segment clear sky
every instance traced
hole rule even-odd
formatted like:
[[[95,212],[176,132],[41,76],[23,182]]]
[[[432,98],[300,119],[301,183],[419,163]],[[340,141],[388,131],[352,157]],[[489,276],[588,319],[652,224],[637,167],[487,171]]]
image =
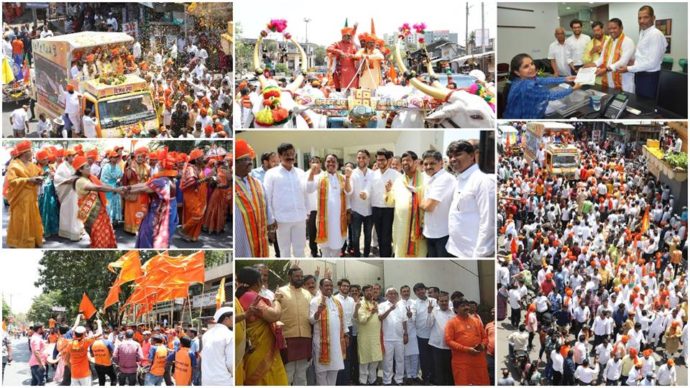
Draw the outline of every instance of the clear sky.
[[[340,40],[340,31],[347,17],[350,27],[357,21],[359,24],[358,33],[370,31],[370,18],[374,18],[377,37],[382,38],[384,33],[393,33],[404,23],[414,24],[422,22],[426,24],[428,30],[448,30],[459,34],[459,43],[464,44],[465,24],[465,2],[455,2],[451,1],[438,3],[428,2],[429,6],[404,1],[392,2],[388,1],[352,0],[345,2],[327,2],[311,0],[300,0],[273,2],[269,5],[263,2],[242,0],[235,3],[235,21],[241,28],[241,38],[257,38],[260,32],[271,19],[286,19],[288,23],[288,31],[300,42],[304,41],[305,33],[305,18],[312,19],[308,24],[308,40],[324,46]],[[470,2],[469,32],[481,28],[481,2]],[[485,3],[484,9],[485,19],[485,29],[492,25],[490,37],[495,37],[496,13],[495,4]]]
[[[6,303],[11,304],[12,311],[15,313],[27,313],[34,297],[42,293],[40,288],[35,287],[34,283],[38,278],[39,261],[43,254],[42,250],[5,250],[0,261],[3,269],[0,273],[0,288]]]

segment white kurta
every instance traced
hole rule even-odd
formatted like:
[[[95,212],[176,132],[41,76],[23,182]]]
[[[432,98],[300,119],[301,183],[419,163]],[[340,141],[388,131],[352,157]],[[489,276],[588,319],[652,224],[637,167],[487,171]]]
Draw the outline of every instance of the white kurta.
[[[77,219],[77,195],[76,191],[68,180],[73,177],[75,172],[70,164],[65,161],[59,165],[54,176],[54,182],[56,190],[60,203],[59,236],[76,241],[80,239],[84,225]]]
[[[621,37],[619,35],[619,38],[612,41],[609,53],[608,58],[604,58],[605,47],[602,54],[595,63],[597,67],[601,66],[603,62],[609,70],[604,76],[608,77],[608,84],[611,89],[615,87],[612,71],[621,69],[629,64],[635,53],[635,43],[629,37],[625,36],[621,45],[621,53],[618,61],[614,62],[615,51],[618,41]],[[622,90],[630,93],[634,93],[634,74],[630,72],[626,72],[621,75]]]
[[[337,175],[324,172],[313,180],[312,182],[308,182],[307,191],[309,193],[317,192],[317,205],[320,201],[319,196],[319,186],[322,179],[329,179],[329,185],[326,205],[327,209],[326,217],[327,227],[327,242],[319,244],[320,247],[329,249],[340,250],[345,242],[345,238],[341,232],[340,220],[341,214],[341,190],[345,190],[341,186]],[[351,189],[349,192],[345,191],[346,196],[352,193]]]
[[[419,353],[418,342],[416,339],[417,336],[415,320],[416,320],[416,315],[415,302],[411,299],[403,300],[401,299],[398,303],[407,314],[406,308],[409,307],[412,313],[412,317],[407,319],[408,342],[409,343],[405,344],[404,351],[405,356],[418,355]]]
[[[309,319],[313,326],[313,332],[312,336],[313,342],[313,357],[316,373],[328,371],[340,370],[344,369],[344,365],[340,340],[341,327],[341,323],[337,306],[331,297],[326,298],[326,302],[328,314],[328,326],[330,347],[329,352],[330,363],[326,364],[319,363],[319,356],[321,348],[321,322],[313,319],[316,312],[321,302],[321,296],[316,296],[310,301]]]

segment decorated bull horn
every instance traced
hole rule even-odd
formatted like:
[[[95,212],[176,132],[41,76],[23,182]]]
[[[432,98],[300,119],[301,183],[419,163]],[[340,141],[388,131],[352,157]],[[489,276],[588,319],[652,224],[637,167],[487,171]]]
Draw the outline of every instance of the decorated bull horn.
[[[435,71],[434,71],[432,62],[428,56],[427,54],[427,70],[430,76],[431,80],[431,85],[440,88],[444,88],[444,86],[439,82],[439,78]],[[425,51],[426,53],[426,48]]]
[[[403,62],[400,53],[400,41],[396,41],[395,54],[396,63],[405,76],[414,87],[424,93],[430,96],[439,100],[445,100],[448,95],[450,94],[450,90],[445,90],[439,87],[425,84],[416,78],[416,74],[412,74],[407,68]]]
[[[264,69],[263,68],[263,64],[259,58],[259,49],[263,40],[263,36],[260,36],[257,40],[254,48],[253,57],[253,63],[255,72],[258,77],[260,84],[262,90],[267,84],[266,79],[263,74]]]
[[[301,46],[294,38],[290,38],[290,40],[297,48],[300,53],[301,57],[301,72],[296,78],[293,82],[286,86],[286,89],[293,93],[295,93],[302,84],[304,80],[305,76],[307,72],[307,58],[306,54],[304,50]]]

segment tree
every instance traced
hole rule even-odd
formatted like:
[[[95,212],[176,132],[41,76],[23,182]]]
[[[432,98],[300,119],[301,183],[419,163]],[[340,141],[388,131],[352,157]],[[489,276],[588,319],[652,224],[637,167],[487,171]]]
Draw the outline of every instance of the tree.
[[[2,315],[3,319],[7,319],[8,318],[12,315],[11,312],[10,306],[5,302],[4,298],[2,298]]]
[[[62,305],[63,296],[60,291],[53,291],[41,294],[33,298],[32,304],[27,314],[28,320],[34,323],[41,323],[45,325],[54,314],[52,311],[53,307]]]
[[[287,274],[292,262],[288,260],[266,260],[262,262],[269,268],[269,289],[274,290],[278,287],[280,287],[288,283],[288,278]],[[257,261],[253,260],[237,260],[235,268],[237,269],[257,264]]]
[[[314,66],[325,66],[326,64],[326,59],[325,61],[326,54],[326,50],[324,47],[320,46],[316,46],[315,48],[314,46]]]

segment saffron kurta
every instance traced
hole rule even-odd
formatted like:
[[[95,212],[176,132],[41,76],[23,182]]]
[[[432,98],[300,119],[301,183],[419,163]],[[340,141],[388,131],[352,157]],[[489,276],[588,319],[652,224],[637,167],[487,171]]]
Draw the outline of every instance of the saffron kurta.
[[[333,76],[336,89],[346,88],[357,89],[359,86],[357,70],[357,60],[352,57],[357,53],[357,47],[351,42],[340,41],[333,44],[327,48],[327,53],[336,60]]]
[[[379,362],[383,360],[383,355],[381,339],[381,323],[378,318],[378,309],[376,305],[373,301],[368,301],[364,300],[361,303],[357,316],[357,320],[359,324],[358,328],[357,337],[358,355],[360,364],[366,364],[374,362]]]
[[[488,340],[486,332],[479,321],[469,316],[467,318],[456,316],[446,323],[445,334],[445,339],[452,352],[451,362],[454,380],[455,385],[489,385],[490,382],[488,372],[486,358],[486,350],[483,350],[476,354],[471,354],[469,350],[481,344],[486,348],[488,344]]]
[[[135,234],[138,230],[141,223],[148,209],[148,195],[144,193],[139,194],[125,195],[124,231]],[[140,165],[135,161],[131,161],[130,165],[124,172],[124,178],[123,185],[133,185],[147,181],[150,176],[150,167],[144,164]]]
[[[426,175],[417,170],[411,179],[405,174],[400,175],[393,184],[391,191],[386,194],[386,203],[395,205],[393,228],[393,241],[395,257],[426,257],[427,249],[422,232],[422,228],[423,212],[419,206],[423,200],[424,184]],[[415,191],[414,195],[408,187],[414,187]]]
[[[217,171],[217,185],[213,190],[208,199],[208,204],[204,218],[204,229],[209,233],[220,233],[224,232],[227,219],[230,201],[230,196],[231,190],[229,181],[230,177],[229,170],[220,167]]]
[[[77,218],[77,194],[70,180],[74,176],[75,172],[69,162],[65,161],[58,166],[54,178],[54,182],[60,204],[59,229],[58,236],[75,241],[80,240],[83,229],[83,224]]]
[[[52,178],[45,179],[40,191],[38,200],[39,202],[39,209],[44,231],[44,236],[51,236],[57,234],[59,229],[59,204],[54,183]],[[47,165],[43,167],[43,173],[52,172],[52,166]]]
[[[10,216],[7,231],[7,246],[15,248],[32,248],[41,247],[43,243],[43,228],[38,205],[38,193],[39,185],[27,181],[33,177],[40,176],[42,172],[40,168],[31,162],[25,163],[18,159],[14,159],[9,164],[6,177],[9,184],[6,198],[9,203]]]
[[[184,217],[184,222],[181,233],[186,237],[196,242],[200,236],[203,218],[205,213],[207,196],[207,186],[205,182],[201,183],[199,182],[203,177],[203,172],[199,170],[196,166],[186,163],[181,180],[181,186],[184,196],[184,205],[183,209]]]

